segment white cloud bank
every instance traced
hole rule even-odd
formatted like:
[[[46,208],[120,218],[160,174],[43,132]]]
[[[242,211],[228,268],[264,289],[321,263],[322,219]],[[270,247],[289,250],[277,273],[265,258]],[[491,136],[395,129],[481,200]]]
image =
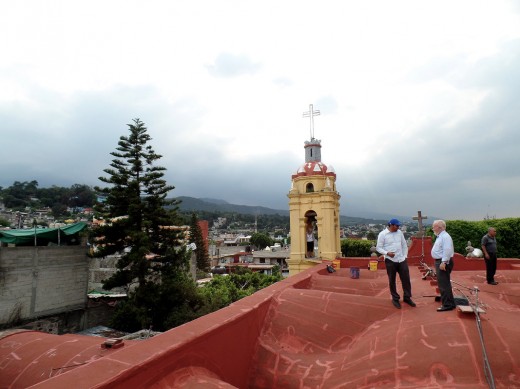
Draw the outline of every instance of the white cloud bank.
[[[309,122],[301,116],[311,102],[322,114],[315,118],[315,136],[322,141],[322,161],[335,167],[343,214],[356,215],[369,211],[411,216],[418,211],[448,219],[480,219],[485,216],[520,217],[520,157],[516,140],[520,123],[520,10],[514,1],[338,1],[250,1],[177,1],[43,2],[27,0],[5,4],[0,19],[0,111],[2,158],[0,184],[5,187],[17,181],[36,180],[43,186],[83,183],[97,186],[120,136],[126,134],[126,124],[137,116],[147,124],[155,151],[162,155],[169,183],[177,187],[171,195],[222,198],[230,202],[286,209],[291,175],[304,160],[303,142],[309,138]]]

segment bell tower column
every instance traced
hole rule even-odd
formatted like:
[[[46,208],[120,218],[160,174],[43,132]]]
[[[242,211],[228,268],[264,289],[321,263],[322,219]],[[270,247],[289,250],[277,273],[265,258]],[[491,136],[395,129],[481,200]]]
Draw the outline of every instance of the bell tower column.
[[[320,111],[314,111],[311,104],[310,109],[303,116],[311,118],[311,140],[305,142],[305,162],[292,177],[291,189],[288,195],[289,200],[291,247],[290,257],[287,261],[289,266],[289,274],[293,275],[316,265],[324,260],[333,260],[341,255],[340,237],[339,204],[340,195],[336,190],[336,175],[333,168],[321,162],[321,141],[313,137],[313,116],[317,115]],[[307,242],[307,235],[310,230],[314,237],[313,251],[308,251]]]

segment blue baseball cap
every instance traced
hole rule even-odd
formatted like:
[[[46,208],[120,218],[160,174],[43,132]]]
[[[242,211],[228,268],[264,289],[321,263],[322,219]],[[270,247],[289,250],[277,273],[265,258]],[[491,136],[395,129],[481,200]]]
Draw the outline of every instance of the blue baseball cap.
[[[392,219],[388,222],[388,225],[393,225],[400,226],[401,224],[399,220],[394,218]]]

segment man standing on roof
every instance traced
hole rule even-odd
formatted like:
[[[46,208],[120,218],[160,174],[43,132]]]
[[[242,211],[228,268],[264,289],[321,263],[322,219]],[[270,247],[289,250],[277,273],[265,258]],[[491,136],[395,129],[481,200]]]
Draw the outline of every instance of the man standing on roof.
[[[435,220],[432,226],[436,239],[431,251],[431,255],[435,262],[438,285],[441,295],[442,306],[436,310],[440,312],[453,310],[456,306],[452,290],[450,275],[453,268],[453,262],[454,248],[452,238],[446,231],[446,223],[442,220]]]
[[[488,230],[488,234],[484,235],[481,241],[482,250],[484,254],[485,263],[486,267],[486,279],[488,284],[492,285],[496,285],[499,283],[494,280],[497,266],[497,253],[496,232],[495,228],[489,226]]]
[[[400,222],[396,219],[391,219],[385,229],[379,233],[377,241],[376,250],[385,257],[385,264],[389,281],[389,287],[392,298],[392,302],[395,307],[401,309],[400,300],[400,296],[397,291],[396,284],[396,274],[399,274],[404,294],[403,301],[413,307],[417,306],[412,300],[411,285],[407,260],[408,248],[406,241],[400,227]]]

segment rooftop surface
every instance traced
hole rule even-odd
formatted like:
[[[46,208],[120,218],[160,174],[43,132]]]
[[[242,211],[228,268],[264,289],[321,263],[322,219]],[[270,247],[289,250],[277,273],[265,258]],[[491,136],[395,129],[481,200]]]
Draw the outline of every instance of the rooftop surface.
[[[415,254],[430,251],[431,239],[415,240],[409,252],[410,271],[415,308],[403,304],[402,309],[393,308],[383,263],[374,271],[367,270],[368,258],[343,258],[335,274],[327,272],[325,263],[279,282],[228,307],[144,341],[104,345],[104,339],[75,335],[61,336],[29,331],[0,335],[0,388],[155,388],[472,388],[520,388],[520,261],[500,259],[496,278],[499,284],[495,286],[486,284],[483,260],[455,257],[454,295],[475,301],[477,290],[481,308],[480,323],[473,312],[465,313],[460,310],[436,312],[441,303],[434,300],[438,294],[436,283],[425,272],[434,263],[429,256]],[[349,267],[360,267],[360,278],[352,279]]]

